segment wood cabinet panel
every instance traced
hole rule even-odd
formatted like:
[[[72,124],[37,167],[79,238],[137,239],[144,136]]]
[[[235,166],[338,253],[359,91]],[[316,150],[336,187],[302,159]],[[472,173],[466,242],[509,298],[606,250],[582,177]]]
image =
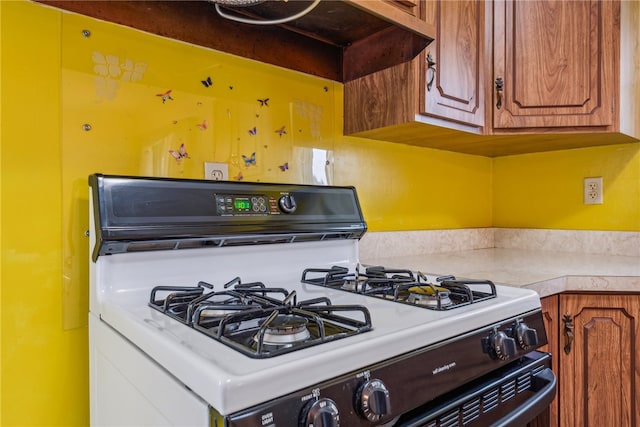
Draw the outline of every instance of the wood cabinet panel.
[[[640,295],[628,295],[562,294],[560,298],[560,311],[566,319],[572,322],[567,329],[562,325],[565,344],[570,343],[569,349],[560,353],[560,426],[637,426],[640,421],[640,409],[638,392],[640,385],[640,354],[636,348],[640,331]]]
[[[558,331],[560,327],[559,308],[559,295],[553,295],[541,299],[542,312],[544,321],[548,344],[540,349],[540,351],[551,353],[552,357],[552,369],[558,379],[559,377],[559,360],[560,344]],[[559,423],[559,397],[557,390],[556,396],[549,408],[548,427],[558,427]]]
[[[420,94],[419,113],[428,116],[432,116],[481,127],[484,125],[484,105],[483,96],[485,77],[485,48],[484,37],[486,24],[485,5],[484,1],[477,0],[473,1],[435,1],[434,19],[436,23],[436,39],[418,58],[420,78],[418,90]]]
[[[619,13],[619,3],[612,1],[589,0],[581,1],[535,1],[499,0],[494,2],[494,39],[493,43],[494,59],[493,67],[494,79],[502,81],[502,90],[494,90],[493,115],[493,128],[532,128],[586,126],[609,126],[613,125],[614,91],[614,53],[618,43],[613,24]]]

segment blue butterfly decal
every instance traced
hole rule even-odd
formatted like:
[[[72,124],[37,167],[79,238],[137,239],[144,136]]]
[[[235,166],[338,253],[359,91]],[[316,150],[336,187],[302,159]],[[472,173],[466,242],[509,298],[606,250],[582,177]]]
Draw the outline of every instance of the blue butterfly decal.
[[[212,86],[212,80],[210,76],[208,76],[205,80],[201,80],[201,82],[204,86],[206,88],[210,88],[208,87]]]
[[[257,133],[257,128],[254,126],[253,128],[248,130],[248,131],[251,136],[255,136]]]
[[[254,151],[251,156],[252,157],[248,157],[244,155],[242,155],[243,160],[247,168],[252,165],[255,166],[256,166],[256,154]]]
[[[289,164],[290,163],[286,162],[282,165],[279,165],[280,170],[283,172],[284,172],[289,169]]]

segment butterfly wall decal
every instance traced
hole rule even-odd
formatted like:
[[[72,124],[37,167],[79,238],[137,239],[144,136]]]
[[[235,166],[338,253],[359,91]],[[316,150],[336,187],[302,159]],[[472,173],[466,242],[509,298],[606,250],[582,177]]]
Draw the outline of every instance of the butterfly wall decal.
[[[208,121],[205,119],[202,123],[197,125],[199,129],[204,131],[204,130],[208,129],[209,125]]]
[[[254,151],[249,158],[248,156],[242,155],[242,160],[243,158],[244,163],[247,168],[252,165],[255,166],[256,166],[256,154]]]
[[[163,93],[156,94],[156,96],[161,97],[163,105],[167,100],[173,100],[173,98],[171,96],[172,89],[169,90]]]
[[[212,86],[212,80],[210,76],[208,76],[205,80],[201,80],[201,82],[205,88],[208,88]]]
[[[178,151],[172,150],[170,148],[169,153],[177,160],[175,161],[179,162],[184,158],[190,158],[186,150],[184,143],[182,143]]]
[[[248,131],[251,137],[252,136],[256,136],[257,134],[257,129],[254,125],[254,127],[248,130]]]
[[[267,107],[269,106],[268,103],[270,99],[271,98],[267,98],[263,99],[259,99],[257,100],[260,104],[261,107]]]
[[[239,181],[243,180],[244,177],[243,176],[242,172],[239,172],[233,179],[237,181]]]
[[[289,164],[290,163],[286,162],[282,165],[279,165],[280,170],[283,172],[287,171],[289,168]]]
[[[274,131],[280,136],[278,137],[281,137],[287,133],[285,129],[285,128],[284,124],[282,127]]]

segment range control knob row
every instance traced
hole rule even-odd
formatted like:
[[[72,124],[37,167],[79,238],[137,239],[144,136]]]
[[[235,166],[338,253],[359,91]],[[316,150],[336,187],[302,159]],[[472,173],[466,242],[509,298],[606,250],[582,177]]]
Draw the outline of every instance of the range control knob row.
[[[359,390],[359,402],[362,415],[370,421],[375,422],[387,415],[390,414],[391,410],[390,398],[388,389],[382,381],[378,379],[371,379],[364,383]]]
[[[501,360],[505,360],[517,354],[517,349],[515,340],[502,331],[496,331],[490,335],[489,340],[489,344],[494,353],[497,358]]]
[[[340,424],[339,413],[338,409],[333,399],[323,398],[312,402],[307,406],[303,412],[303,420],[302,427],[339,427]]]
[[[515,326],[514,330],[514,334],[519,346],[525,350],[537,346],[539,342],[536,330],[527,326],[524,322],[520,322]]]

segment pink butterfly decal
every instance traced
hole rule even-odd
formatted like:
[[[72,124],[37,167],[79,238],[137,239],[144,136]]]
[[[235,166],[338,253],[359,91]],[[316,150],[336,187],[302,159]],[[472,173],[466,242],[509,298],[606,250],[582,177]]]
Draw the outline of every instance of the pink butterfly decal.
[[[173,100],[173,99],[170,94],[171,94],[172,90],[169,90],[164,93],[156,94],[156,96],[161,97],[163,104],[168,100]]]
[[[186,151],[184,143],[183,143],[177,152],[173,150],[169,150],[169,153],[175,158],[177,162],[179,162],[184,158],[190,158],[187,152]]]
[[[254,151],[250,157],[249,157],[242,155],[243,160],[247,168],[252,165],[255,166],[256,166],[256,154]]]
[[[199,129],[204,131],[204,130],[208,129],[209,125],[208,121],[205,119],[202,123],[197,125]]]
[[[243,176],[242,172],[239,172],[238,175],[234,176],[233,180],[239,181],[243,180],[244,177]]]
[[[254,126],[253,128],[248,130],[248,131],[251,136],[255,136],[257,133],[257,128]]]
[[[287,171],[289,168],[289,164],[290,163],[286,162],[282,165],[279,165],[280,170],[283,172]]]
[[[268,102],[270,98],[267,98],[263,99],[259,99],[257,100],[260,104],[261,107],[265,107],[263,106],[269,107]]]
[[[284,126],[284,124],[282,127],[274,131],[280,136],[278,137],[283,137],[281,136],[287,133]]]

